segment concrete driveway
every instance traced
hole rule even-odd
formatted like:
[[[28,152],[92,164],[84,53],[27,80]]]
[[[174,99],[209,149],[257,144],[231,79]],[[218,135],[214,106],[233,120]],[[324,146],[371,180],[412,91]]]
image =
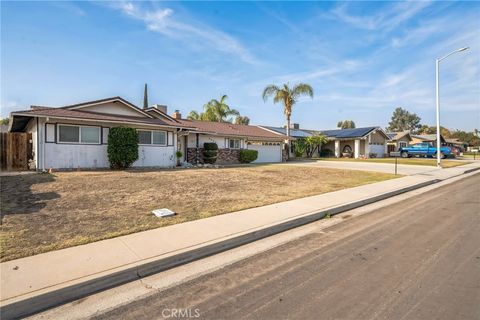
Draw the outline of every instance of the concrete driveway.
[[[351,170],[372,171],[386,173],[394,173],[395,168],[395,164],[385,163],[376,163],[340,161],[330,161],[320,160],[318,161],[293,161],[284,164],[286,165],[313,166],[323,168],[342,169]],[[398,165],[397,169],[397,173],[403,175],[409,175],[422,174],[427,172],[431,172],[439,169],[433,166],[411,165]]]

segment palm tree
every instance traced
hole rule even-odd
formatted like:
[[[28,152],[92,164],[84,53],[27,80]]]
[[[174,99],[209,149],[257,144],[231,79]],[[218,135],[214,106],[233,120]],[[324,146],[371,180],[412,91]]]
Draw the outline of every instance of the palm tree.
[[[227,117],[231,116],[235,116],[235,123],[240,124],[249,124],[250,119],[245,116],[242,117],[238,111],[232,108],[226,103],[227,95],[223,95],[219,100],[213,99],[211,100],[203,106],[204,111],[200,113],[196,111],[192,111],[188,114],[187,119],[192,120],[202,121],[219,122],[228,122],[232,123],[233,119]]]
[[[238,117],[237,115],[234,121],[234,124],[237,124],[248,125],[250,121],[249,117],[245,116],[238,115]]]
[[[356,128],[356,126],[353,120],[346,120],[344,121],[340,121],[337,123],[337,127],[343,129],[351,129]]]
[[[201,120],[202,114],[200,114],[196,111],[192,110],[192,112],[191,110],[187,116],[187,119],[192,120]]]
[[[232,122],[232,120],[226,117],[233,116],[238,116],[241,114],[237,110],[230,108],[225,102],[228,97],[227,95],[223,95],[219,100],[213,99],[207,103],[204,107],[204,113],[208,121],[227,122]]]
[[[296,85],[292,88],[288,87],[288,83],[283,85],[283,87],[278,87],[275,85],[270,85],[265,88],[262,96],[265,102],[270,96],[273,96],[273,102],[275,103],[282,102],[284,106],[284,112],[286,119],[286,131],[288,138],[290,135],[290,120],[292,112],[292,108],[297,101],[299,97],[303,95],[307,95],[313,98],[314,91],[310,85],[304,83],[300,83]]]

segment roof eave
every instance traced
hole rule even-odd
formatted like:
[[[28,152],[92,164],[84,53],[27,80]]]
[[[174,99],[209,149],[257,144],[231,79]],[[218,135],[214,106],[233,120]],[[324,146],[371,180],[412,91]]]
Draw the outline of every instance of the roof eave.
[[[25,117],[46,118],[61,119],[65,120],[84,121],[98,122],[117,123],[121,124],[123,123],[139,125],[144,126],[165,127],[172,128],[186,129],[195,130],[195,128],[191,128],[180,126],[165,124],[155,124],[149,123],[139,122],[124,120],[111,120],[95,119],[79,117],[70,117],[54,115],[47,115],[28,113],[18,113],[12,112],[11,115],[12,117],[17,116]]]

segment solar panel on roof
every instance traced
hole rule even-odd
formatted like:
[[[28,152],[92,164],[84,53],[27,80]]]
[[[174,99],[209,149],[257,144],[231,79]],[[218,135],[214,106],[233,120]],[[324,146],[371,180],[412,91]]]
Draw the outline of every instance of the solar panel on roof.
[[[326,130],[320,132],[328,137],[335,138],[351,138],[362,137],[364,136],[373,130],[377,128],[378,127],[365,127],[365,128],[344,129],[330,130]]]

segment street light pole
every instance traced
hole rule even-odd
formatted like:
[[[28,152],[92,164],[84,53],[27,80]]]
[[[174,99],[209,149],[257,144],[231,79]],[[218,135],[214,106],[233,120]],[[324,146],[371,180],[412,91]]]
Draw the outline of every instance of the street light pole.
[[[436,138],[437,144],[436,142],[437,152],[436,151],[437,159],[437,167],[441,167],[441,160],[440,145],[441,147],[440,138],[440,111],[439,106],[440,108],[439,93],[439,64],[440,60],[436,58],[436,128],[437,134]]]
[[[440,149],[441,151],[440,130],[440,107],[439,84],[439,62],[445,59],[449,56],[455,53],[464,51],[468,49],[469,49],[469,47],[465,47],[456,50],[446,55],[441,58],[437,58],[436,61],[436,122],[437,132],[436,136],[437,144],[436,142],[437,150],[436,154],[437,156],[437,167],[441,167],[441,154]]]

